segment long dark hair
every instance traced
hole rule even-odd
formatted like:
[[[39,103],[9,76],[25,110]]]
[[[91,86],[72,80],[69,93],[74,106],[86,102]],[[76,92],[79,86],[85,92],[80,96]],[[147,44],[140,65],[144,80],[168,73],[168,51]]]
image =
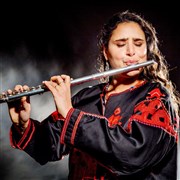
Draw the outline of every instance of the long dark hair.
[[[99,68],[98,68],[100,72],[105,71],[106,63],[105,56],[104,58],[103,51],[103,47],[108,48],[108,44],[112,34],[113,30],[116,29],[116,28],[119,23],[128,22],[132,21],[138,23],[142,30],[144,31],[146,39],[147,45],[147,56],[148,60],[154,60],[158,63],[157,64],[143,68],[143,71],[141,75],[142,78],[147,80],[161,83],[169,92],[171,97],[172,97],[173,103],[178,114],[179,114],[179,110],[180,104],[179,94],[175,88],[175,86],[169,78],[169,74],[168,65],[164,57],[160,51],[158,45],[159,45],[159,41],[156,35],[156,31],[154,27],[148,22],[139,15],[133,12],[129,12],[128,10],[126,11],[117,13],[113,15],[103,27],[100,32],[98,36],[98,42],[99,52],[100,52],[97,59],[98,61]]]

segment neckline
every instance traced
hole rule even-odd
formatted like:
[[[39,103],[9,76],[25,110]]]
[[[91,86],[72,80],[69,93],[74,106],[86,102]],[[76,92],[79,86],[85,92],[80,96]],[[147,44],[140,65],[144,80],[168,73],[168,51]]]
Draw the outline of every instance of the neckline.
[[[143,85],[147,82],[147,80],[143,80],[141,81],[140,81],[134,85],[122,91],[117,92],[113,92],[113,91],[108,92],[108,90],[110,83],[107,83],[105,86],[104,91],[103,95],[104,93],[104,98],[106,102],[108,100],[110,96],[117,94],[120,94],[125,92],[132,91]]]
[[[146,83],[148,81],[146,80],[140,80],[133,85],[127,88],[123,88],[125,89],[121,91],[119,91],[120,92],[126,91],[130,89],[134,89]],[[108,82],[105,87],[105,89],[106,93],[110,92],[109,93],[112,91],[115,91],[117,94],[118,92],[118,90],[117,91],[117,92],[114,90],[116,89],[109,90],[109,88],[111,84]]]

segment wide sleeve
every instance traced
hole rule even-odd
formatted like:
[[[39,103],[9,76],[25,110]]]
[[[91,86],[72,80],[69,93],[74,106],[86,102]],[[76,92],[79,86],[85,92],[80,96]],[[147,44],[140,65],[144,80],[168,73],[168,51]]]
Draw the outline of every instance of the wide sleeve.
[[[24,151],[42,165],[47,163],[49,161],[56,161],[61,159],[64,155],[68,154],[68,148],[64,145],[60,144],[60,136],[62,128],[64,121],[57,112],[54,112],[44,120],[40,122],[36,120],[30,119],[28,126],[23,135],[17,129],[13,124],[10,130],[10,141],[11,145],[13,148],[17,148]]]
[[[108,119],[106,117],[88,113],[78,109],[72,108],[69,112],[62,130],[61,139],[61,143],[74,147],[82,151],[87,153],[97,160],[101,164],[112,172],[118,175],[125,175],[132,174],[147,168],[151,168],[156,165],[172,151],[177,145],[177,123],[178,119],[171,105],[169,98],[163,96],[158,92],[152,92],[148,98],[138,103],[135,107],[133,113],[128,120],[128,124],[126,128],[123,128],[119,125],[111,126]]]

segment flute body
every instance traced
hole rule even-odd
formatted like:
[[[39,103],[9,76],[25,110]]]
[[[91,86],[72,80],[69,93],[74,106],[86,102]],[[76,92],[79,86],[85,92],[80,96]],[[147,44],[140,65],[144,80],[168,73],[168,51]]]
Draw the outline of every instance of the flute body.
[[[114,69],[98,73],[97,73],[90,75],[75,79],[71,81],[71,86],[79,85],[80,84],[94,80],[101,79],[99,78],[104,78],[108,76],[111,76],[124,73],[129,71],[133,70],[150,65],[154,64],[155,62],[154,60],[150,60],[142,63],[136,64],[135,64],[125,67],[117,69]],[[30,90],[22,92],[15,92],[11,95],[4,94],[0,94],[0,103],[9,102],[20,98],[24,96],[30,96],[43,93],[49,90],[43,86],[45,85],[39,85],[36,87],[31,87]]]

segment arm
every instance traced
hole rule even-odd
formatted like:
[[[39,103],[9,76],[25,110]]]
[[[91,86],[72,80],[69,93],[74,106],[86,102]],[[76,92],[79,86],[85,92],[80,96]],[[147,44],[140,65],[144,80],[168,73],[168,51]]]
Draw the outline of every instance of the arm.
[[[87,113],[73,108],[70,110],[66,119],[61,136],[61,142],[67,145],[70,145],[89,154],[110,170],[120,175],[131,174],[145,168],[150,168],[156,165],[162,159],[176,146],[177,140],[177,134],[171,121],[175,119],[174,115],[171,112],[171,107],[168,100],[164,101],[165,100],[157,99],[144,101],[136,106],[134,113],[130,118],[128,126],[125,130],[120,126],[111,127],[105,117]]]
[[[149,92],[145,100],[140,102],[135,106],[134,111],[131,117],[127,119],[128,123],[126,129],[119,125],[111,126],[109,121],[106,117],[86,112],[72,107],[70,99],[70,78],[66,76],[56,76],[52,78],[53,84],[48,82],[46,84],[51,91],[54,97],[58,112],[64,116],[65,120],[61,134],[61,143],[87,153],[97,160],[102,165],[111,171],[119,175],[133,174],[143,169],[156,167],[156,165],[172,151],[177,148],[177,131],[175,131],[175,120],[176,118],[167,93],[159,87],[156,87]],[[57,88],[53,83],[54,83],[60,84]],[[176,166],[176,161],[173,166]],[[64,83],[61,83],[62,79]]]
[[[64,154],[66,154],[65,146],[59,144],[59,138],[63,124],[63,117],[56,112],[51,115],[45,120],[41,124],[37,121],[30,119],[30,115],[31,109],[30,100],[28,97],[24,97],[19,100],[11,102],[8,102],[8,105],[10,117],[13,124],[11,129],[10,134],[11,145],[14,147],[25,151],[37,161],[41,164],[44,164],[49,161],[53,161],[61,159]],[[16,85],[14,91],[20,91],[28,90],[28,86]],[[8,90],[8,93],[11,94],[13,90]]]
[[[13,148],[17,148],[24,151],[42,165],[47,163],[49,161],[56,161],[61,159],[64,155],[68,154],[69,150],[66,146],[60,144],[59,142],[61,130],[64,123],[64,122],[61,116],[56,112],[54,112],[46,119],[40,123],[39,121],[34,120],[30,119],[29,122],[28,126],[22,135],[22,133],[21,133],[17,127],[13,124],[10,131],[10,139],[11,145]]]

